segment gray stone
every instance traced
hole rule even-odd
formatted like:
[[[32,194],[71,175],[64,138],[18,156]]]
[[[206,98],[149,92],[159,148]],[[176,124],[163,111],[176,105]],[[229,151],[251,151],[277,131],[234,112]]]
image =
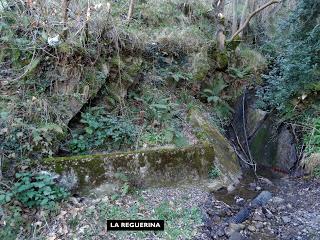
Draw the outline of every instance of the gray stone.
[[[228,227],[225,229],[225,233],[227,236],[231,236],[233,233],[238,232],[239,232],[245,228],[245,225],[241,224],[230,223]]]
[[[253,216],[253,220],[258,221],[263,221],[264,220],[262,216],[257,212],[255,212]]]
[[[250,189],[248,190],[255,190],[257,186],[257,184],[255,183],[250,183],[248,188]]]
[[[285,224],[287,224],[291,222],[291,218],[287,216],[283,216],[282,219]]]
[[[288,172],[294,167],[296,162],[297,162],[297,155],[294,136],[293,135],[289,130],[288,128],[284,127],[283,127],[278,137],[278,145],[276,157],[277,163],[277,167]]]
[[[229,238],[229,240],[243,240],[244,238],[239,232],[235,232],[231,234]]]
[[[263,223],[259,222],[258,221],[255,225],[256,229],[260,229],[264,227]]]
[[[269,219],[273,218],[273,215],[270,211],[266,213],[265,216]]]
[[[255,232],[256,230],[256,228],[252,225],[250,225],[246,228],[251,232]]]
[[[219,237],[223,237],[225,234],[223,230],[221,229],[220,228],[217,232],[217,236]]]
[[[278,197],[274,197],[270,200],[274,203],[277,204],[282,204],[285,200],[282,198]]]

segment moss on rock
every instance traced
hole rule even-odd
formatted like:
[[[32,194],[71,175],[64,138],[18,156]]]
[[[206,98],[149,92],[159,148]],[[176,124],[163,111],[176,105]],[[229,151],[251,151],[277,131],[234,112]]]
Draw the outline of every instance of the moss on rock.
[[[89,187],[101,185],[106,182],[111,183],[116,181],[116,173],[120,172],[130,177],[130,182],[143,186],[169,186],[174,184],[198,181],[208,179],[208,171],[215,157],[214,147],[211,144],[205,143],[200,145],[191,146],[183,148],[168,148],[150,149],[137,151],[96,155],[78,156],[51,158],[44,159],[43,164],[56,173],[63,174],[71,171],[75,172],[79,181],[79,188],[84,189]]]
[[[191,110],[189,114],[189,120],[193,126],[200,129],[202,138],[206,137],[206,140],[213,146],[215,154],[214,166],[220,170],[221,174],[219,177],[220,185],[215,182],[211,184],[212,190],[217,190],[216,187],[219,186],[225,186],[234,185],[238,183],[241,176],[241,169],[236,156],[233,149],[226,138],[220,133],[218,129],[211,125],[209,121],[197,110]]]
[[[200,52],[194,56],[192,67],[192,79],[195,81],[202,81],[206,76],[210,68],[208,61],[207,53],[203,52]]]

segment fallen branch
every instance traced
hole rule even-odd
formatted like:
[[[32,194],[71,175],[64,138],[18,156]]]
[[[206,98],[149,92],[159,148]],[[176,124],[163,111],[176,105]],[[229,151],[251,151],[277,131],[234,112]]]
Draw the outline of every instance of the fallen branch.
[[[276,3],[280,3],[282,1],[280,0],[272,0],[269,2],[257,9],[252,13],[251,13],[247,19],[243,24],[232,36],[228,41],[231,42],[242,32],[249,23],[250,21],[255,15],[263,10],[269,6]]]

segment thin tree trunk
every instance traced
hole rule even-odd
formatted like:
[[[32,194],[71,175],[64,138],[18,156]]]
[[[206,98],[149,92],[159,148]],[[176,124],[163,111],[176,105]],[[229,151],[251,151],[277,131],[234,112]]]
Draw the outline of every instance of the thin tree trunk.
[[[253,12],[256,8],[256,0],[249,0],[249,7],[248,5],[249,12]]]
[[[255,15],[263,10],[269,6],[273,4],[280,3],[280,0],[271,0],[271,1],[265,4],[257,9],[249,15],[249,16],[246,20],[241,26],[240,24],[240,27],[234,35],[233,33],[233,36],[227,41],[233,41],[236,36],[240,35],[240,34],[245,28],[249,23],[250,21]]]
[[[215,0],[214,3],[214,5],[216,13],[215,12],[216,18],[216,22],[217,28],[216,37],[218,48],[218,50],[223,51],[225,48],[225,38],[226,40],[225,33],[225,25],[224,6],[224,0]]]
[[[63,30],[62,37],[66,39],[67,37],[67,29],[68,15],[69,3],[70,5],[70,0],[63,0],[62,6],[63,16],[63,28],[64,28]]]
[[[232,35],[237,31],[238,27],[238,19],[237,10],[238,4],[238,0],[233,0],[232,5],[233,3],[233,14],[232,29]]]
[[[131,19],[133,14],[133,13],[135,5],[136,0],[130,0],[129,8],[127,18],[128,23]]]
[[[246,18],[248,6],[249,4],[249,0],[245,0],[245,2],[241,17],[240,24],[240,28],[244,23]],[[243,32],[242,30],[239,34],[240,38],[241,37],[243,36]]]

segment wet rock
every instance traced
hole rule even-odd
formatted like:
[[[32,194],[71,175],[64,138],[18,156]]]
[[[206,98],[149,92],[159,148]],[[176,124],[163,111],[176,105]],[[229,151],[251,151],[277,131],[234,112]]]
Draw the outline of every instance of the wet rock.
[[[254,134],[266,117],[267,116],[267,112],[262,110],[250,107],[248,110],[247,117],[247,122],[251,124],[248,124],[248,135],[251,136]]]

